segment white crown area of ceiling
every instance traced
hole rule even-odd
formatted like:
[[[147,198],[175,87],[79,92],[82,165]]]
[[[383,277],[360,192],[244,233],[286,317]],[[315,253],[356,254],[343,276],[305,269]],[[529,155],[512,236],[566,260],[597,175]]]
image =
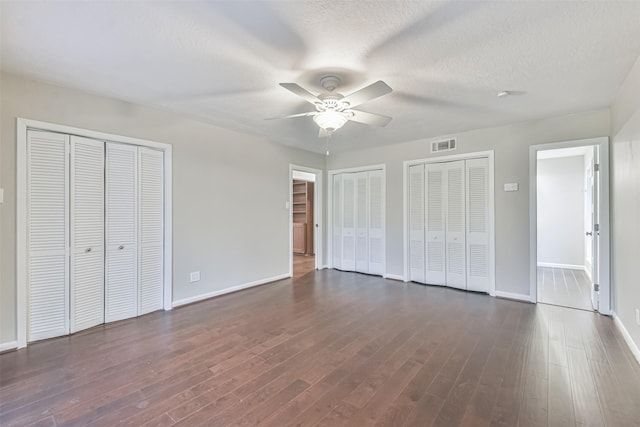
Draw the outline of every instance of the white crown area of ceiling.
[[[320,77],[329,74],[341,76],[340,93],[350,93],[378,80],[384,80],[394,92],[365,104],[362,109],[393,117],[388,126],[380,128],[349,122],[332,136],[332,152],[385,145],[605,107],[610,105],[635,60],[640,56],[640,1],[620,2],[520,2],[308,1],[131,1],[1,1],[1,69],[68,87],[180,113],[229,129],[257,135],[279,143],[322,153],[327,149],[312,119],[264,120],[305,111],[309,105],[277,84],[292,81],[315,93],[321,92]],[[514,91],[513,95],[500,98],[495,95],[502,90]]]

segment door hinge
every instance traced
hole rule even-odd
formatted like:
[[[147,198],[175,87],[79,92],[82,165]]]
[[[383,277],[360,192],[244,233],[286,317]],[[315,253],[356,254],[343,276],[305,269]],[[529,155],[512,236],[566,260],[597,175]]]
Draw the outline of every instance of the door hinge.
[[[599,232],[599,224],[594,224],[594,230],[595,232]]]
[[[594,163],[594,171],[597,172],[600,170],[600,166],[597,162],[595,165]]]
[[[595,292],[599,292],[599,284],[595,283],[594,284],[594,290]]]

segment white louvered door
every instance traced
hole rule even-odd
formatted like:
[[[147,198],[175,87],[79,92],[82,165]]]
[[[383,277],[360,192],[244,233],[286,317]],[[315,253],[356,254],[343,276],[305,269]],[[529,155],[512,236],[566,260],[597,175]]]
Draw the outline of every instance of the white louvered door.
[[[355,216],[356,210],[355,206],[356,202],[356,173],[344,173],[342,176],[343,200],[342,235],[342,270],[355,271],[355,252],[356,248],[355,241]]]
[[[489,292],[489,273],[490,267],[489,262],[489,199],[488,195],[489,163],[487,158],[466,160],[466,187],[467,201],[466,206],[467,228],[467,236],[466,240],[467,248],[467,290]]]
[[[163,261],[164,225],[163,221],[164,215],[164,172],[163,152],[158,150],[138,146],[138,198],[139,202],[138,243],[138,316],[147,313],[163,308],[163,284],[164,266]]]
[[[68,181],[68,135],[29,130],[27,137],[27,215],[28,235],[27,239],[28,257],[27,265],[28,295],[28,342],[68,334],[69,330],[68,255],[69,194]]]
[[[333,176],[332,209],[332,267],[338,269],[342,269],[342,219],[343,215],[342,192],[342,174],[337,174]]]
[[[70,165],[70,252],[70,329],[71,333],[104,323],[104,142],[71,135],[70,146],[71,150]]]
[[[369,240],[368,231],[369,227],[368,210],[369,201],[368,182],[368,172],[360,172],[354,174],[355,178],[355,271],[365,273],[369,273]]]
[[[137,154],[138,150],[137,146],[108,142],[106,146],[105,195],[106,202],[105,219],[106,252],[105,267],[105,323],[138,316],[137,303],[138,298],[137,279],[137,173]]]
[[[368,258],[368,274],[384,275],[385,257],[385,199],[384,172],[381,170],[368,171]]]
[[[414,282],[425,283],[425,196],[425,164],[414,165],[409,167],[409,192],[408,194],[409,210],[409,280]]]
[[[454,288],[466,289],[466,265],[465,258],[466,246],[465,242],[466,230],[465,224],[466,220],[465,197],[465,161],[456,161],[446,163],[446,262],[446,285]]]
[[[426,283],[436,285],[445,285],[446,281],[445,269],[446,249],[446,239],[445,226],[446,222],[445,213],[445,178],[446,164],[440,163],[438,164],[429,164],[425,166],[426,192],[425,200],[427,201],[425,210],[426,216],[426,246],[425,250],[426,260],[426,272],[425,279]]]

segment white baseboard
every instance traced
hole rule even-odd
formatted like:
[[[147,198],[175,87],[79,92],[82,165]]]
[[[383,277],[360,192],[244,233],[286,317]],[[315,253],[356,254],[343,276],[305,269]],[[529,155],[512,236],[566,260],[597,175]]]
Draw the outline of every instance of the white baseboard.
[[[327,269],[329,268],[328,265],[321,265],[323,266],[319,266],[318,269],[319,270]]]
[[[526,302],[533,303],[530,296],[525,294],[512,293],[508,292],[498,291],[496,289],[495,293],[495,297],[514,300]]]
[[[386,274],[382,276],[384,277],[383,278],[397,281],[401,281],[403,282],[405,281],[404,276],[392,274]]]
[[[539,267],[563,268],[564,269],[585,270],[585,266],[584,265],[580,265],[564,264],[556,263],[538,262],[537,265]]]
[[[283,274],[281,275],[259,280],[248,283],[235,286],[195,296],[174,301],[172,305],[173,307],[177,307],[211,298],[221,295],[242,290],[248,288],[262,285],[291,277],[289,274]]]
[[[9,350],[13,350],[18,348],[18,344],[17,341],[9,341],[11,342],[0,343],[0,352],[8,351]]]
[[[615,312],[612,312],[612,316],[615,324],[618,328],[622,335],[626,343],[630,349],[636,360],[640,365],[640,349],[636,343],[633,340],[631,336],[618,316]]]

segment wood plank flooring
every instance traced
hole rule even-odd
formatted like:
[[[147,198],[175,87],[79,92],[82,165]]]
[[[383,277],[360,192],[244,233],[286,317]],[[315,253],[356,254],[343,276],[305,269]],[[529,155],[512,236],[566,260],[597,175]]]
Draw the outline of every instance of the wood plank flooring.
[[[591,282],[585,272],[580,270],[545,267],[537,267],[538,294],[538,302],[585,310],[593,310],[591,299]]]
[[[193,305],[102,326],[70,336],[35,343],[22,350],[0,355],[0,426],[86,426],[199,426],[448,426],[559,426],[582,425],[640,426],[640,369],[610,318],[595,313],[546,305],[532,305],[449,289],[397,282],[360,274],[324,270],[311,272],[294,281],[285,280],[204,301]]]
[[[296,280],[309,273],[315,270],[315,255],[304,256],[306,255],[293,254],[293,279]]]

